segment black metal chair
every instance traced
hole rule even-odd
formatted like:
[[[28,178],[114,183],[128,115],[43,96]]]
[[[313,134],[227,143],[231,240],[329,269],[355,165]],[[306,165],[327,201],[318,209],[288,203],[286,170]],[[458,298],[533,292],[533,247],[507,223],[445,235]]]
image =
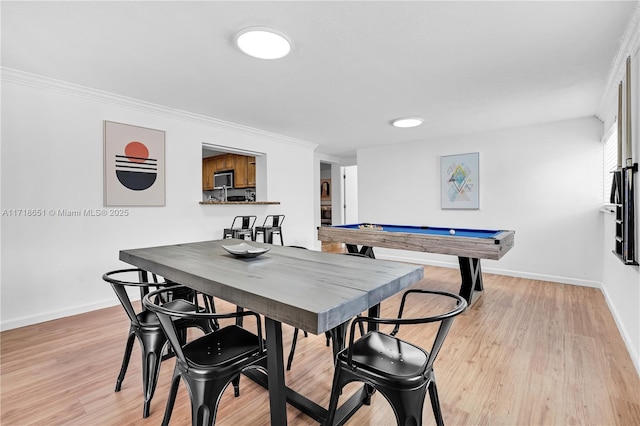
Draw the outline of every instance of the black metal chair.
[[[334,376],[328,416],[325,425],[333,425],[338,402],[342,388],[350,382],[359,381],[376,389],[388,400],[394,411],[398,425],[421,425],[424,401],[428,390],[437,425],[444,425],[436,384],[433,365],[455,317],[465,310],[467,303],[461,296],[446,292],[414,289],[406,291],[403,295],[397,318],[356,317],[350,327],[348,347],[336,355]],[[450,301],[455,301],[455,307],[448,306],[444,313],[428,317],[414,318],[401,318],[408,295],[427,294]],[[435,323],[439,325],[430,352],[396,337],[401,325],[413,325]],[[358,324],[365,322],[375,324],[390,324],[395,326],[389,335],[377,330],[370,331],[354,342],[355,330]]]
[[[281,245],[284,245],[283,241],[282,230],[282,224],[285,218],[285,215],[267,215],[262,226],[256,226],[254,236],[254,241],[257,241],[258,234],[262,234],[263,242],[268,243],[273,243],[273,235],[277,233],[280,237]]]
[[[161,301],[171,298],[171,294],[183,286],[160,289],[145,296],[143,300],[144,306],[150,311],[155,312],[176,356],[176,362],[162,425],[168,425],[176,398],[180,379],[184,380],[191,400],[192,416],[192,425],[215,425],[218,403],[223,392],[229,384],[239,379],[241,372],[248,368],[259,368],[266,372],[266,351],[262,333],[262,326],[260,316],[250,311],[226,313],[194,312],[185,312],[175,309]],[[218,329],[187,343],[182,342],[177,332],[174,319],[206,320],[235,318],[250,316],[255,317],[257,335],[235,324],[229,325]]]
[[[297,344],[298,335],[300,330],[296,327],[294,330],[291,347],[289,355],[287,361],[286,369],[288,372],[291,368]],[[308,337],[308,332],[304,330],[303,329],[304,337]],[[328,336],[327,338],[327,342],[329,342]]]
[[[102,278],[111,285],[131,322],[121,368],[115,387],[115,392],[120,392],[126,373],[136,337],[140,343],[142,355],[142,367],[144,400],[143,413],[144,418],[149,417],[151,400],[154,394],[162,361],[173,356],[173,352],[167,350],[167,340],[158,320],[155,314],[145,309],[135,309],[126,288],[139,288],[141,299],[151,291],[159,288],[175,286],[175,284],[164,280],[160,281],[156,275],[140,269],[124,269],[105,273]],[[182,338],[186,338],[186,329],[192,327],[198,328],[206,332],[212,331],[218,325],[209,321],[195,320],[179,320],[176,325]],[[198,309],[205,310],[204,305],[201,309],[194,302],[189,300],[190,294],[175,294],[176,298],[168,303],[174,310],[186,312],[194,312]],[[212,299],[208,298],[205,303],[208,309],[215,311]]]
[[[232,238],[247,239],[244,237],[249,236],[250,240],[254,240],[254,226],[258,216],[252,215],[245,216],[235,216],[230,228],[225,228],[223,232],[223,239]]]

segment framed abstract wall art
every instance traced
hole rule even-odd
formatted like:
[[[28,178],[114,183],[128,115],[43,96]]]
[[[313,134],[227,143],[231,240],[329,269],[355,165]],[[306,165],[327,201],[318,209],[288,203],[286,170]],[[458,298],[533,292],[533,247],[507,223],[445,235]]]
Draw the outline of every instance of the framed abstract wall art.
[[[445,156],[441,156],[441,209],[479,209],[479,153],[473,153]]]
[[[104,121],[104,206],[165,206],[165,131],[157,130],[109,121]]]

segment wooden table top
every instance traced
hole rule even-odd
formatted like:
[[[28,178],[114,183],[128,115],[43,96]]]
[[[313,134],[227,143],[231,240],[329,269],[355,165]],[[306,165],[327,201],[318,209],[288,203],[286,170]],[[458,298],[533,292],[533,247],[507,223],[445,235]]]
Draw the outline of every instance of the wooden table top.
[[[319,335],[341,324],[421,279],[424,275],[422,266],[286,247],[250,241],[251,246],[269,248],[269,252],[254,258],[239,258],[226,252],[221,246],[239,244],[241,240],[228,239],[125,250],[120,250],[120,260],[200,291],[262,314],[267,317]]]

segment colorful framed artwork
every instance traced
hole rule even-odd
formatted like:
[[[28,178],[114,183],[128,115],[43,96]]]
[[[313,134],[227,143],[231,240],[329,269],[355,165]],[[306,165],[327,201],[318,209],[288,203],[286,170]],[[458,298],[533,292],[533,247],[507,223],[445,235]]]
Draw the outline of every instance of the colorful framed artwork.
[[[441,156],[441,209],[479,209],[479,153],[473,153],[445,156]]]
[[[109,121],[104,121],[104,206],[165,206],[165,131],[157,130]]]

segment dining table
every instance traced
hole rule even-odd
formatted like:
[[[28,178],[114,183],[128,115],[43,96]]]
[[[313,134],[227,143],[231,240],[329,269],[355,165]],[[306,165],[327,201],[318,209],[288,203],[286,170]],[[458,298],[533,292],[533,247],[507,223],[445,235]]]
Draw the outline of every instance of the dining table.
[[[249,377],[269,390],[271,425],[287,425],[287,402],[322,424],[327,416],[327,409],[286,385],[284,371],[282,323],[316,334],[331,333],[334,354],[344,348],[347,327],[351,319],[364,312],[376,317],[380,315],[380,303],[423,278],[423,267],[419,265],[342,255],[327,252],[232,239],[224,239],[120,250],[119,255],[120,260],[208,295],[222,299],[244,309],[259,313],[264,317],[267,354],[267,373],[254,369],[244,372]],[[371,396],[371,389],[364,385],[339,407],[336,418],[341,425]],[[251,252],[241,253],[235,249],[251,245]]]

